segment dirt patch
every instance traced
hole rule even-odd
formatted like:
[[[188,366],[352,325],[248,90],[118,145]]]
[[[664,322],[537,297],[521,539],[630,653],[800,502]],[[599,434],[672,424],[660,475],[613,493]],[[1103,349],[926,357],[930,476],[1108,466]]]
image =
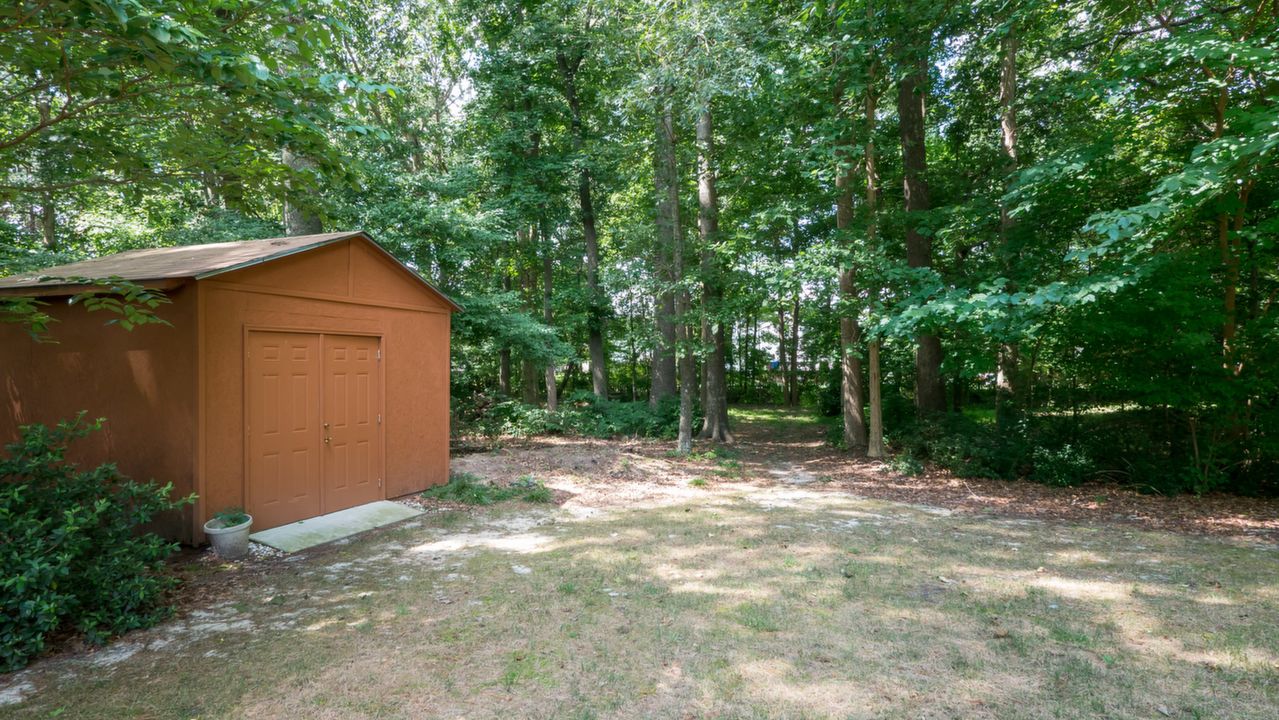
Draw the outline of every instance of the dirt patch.
[[[513,443],[494,452],[468,455],[454,460],[454,470],[505,483],[530,473],[555,490],[558,504],[599,509],[634,502],[681,501],[695,498],[699,489],[689,483],[724,486],[734,483],[784,484],[947,509],[959,513],[1074,522],[1118,524],[1151,529],[1279,544],[1279,500],[1218,495],[1165,497],[1145,494],[1111,484],[1092,484],[1071,488],[1057,488],[1034,483],[964,478],[933,470],[917,477],[896,474],[886,462],[850,456],[823,443],[823,429],[799,412],[755,409],[769,417],[769,422],[736,422],[737,443],[730,451],[730,462],[697,454],[691,459],[670,457],[670,443],[651,441],[604,441],[567,438],[548,438]],[[704,453],[709,447],[698,444],[694,449]]]

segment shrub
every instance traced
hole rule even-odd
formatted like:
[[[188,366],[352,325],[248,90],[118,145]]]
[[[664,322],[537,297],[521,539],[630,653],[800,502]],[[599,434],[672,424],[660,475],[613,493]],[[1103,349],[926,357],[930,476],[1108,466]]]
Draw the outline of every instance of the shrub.
[[[459,411],[458,431],[462,433],[471,433],[491,437],[524,437],[552,433],[602,438],[625,436],[671,439],[678,433],[679,398],[666,398],[654,409],[645,401],[629,402],[600,399],[588,392],[575,392],[561,399],[559,411],[552,413],[541,407],[528,405],[516,400],[496,400],[482,396],[467,403],[454,402]],[[701,418],[695,415],[695,427]]]
[[[430,488],[420,495],[425,498],[448,501],[471,505],[486,506],[509,500],[519,500],[535,503],[550,503],[554,500],[552,491],[531,475],[525,475],[505,486],[494,485],[470,473],[454,473],[448,483]]]
[[[92,643],[99,643],[116,634],[154,624],[172,612],[164,597],[177,581],[164,570],[164,561],[177,546],[141,529],[158,514],[178,509],[193,499],[170,500],[171,487],[135,482],[121,475],[111,463],[84,472],[65,458],[69,443],[99,429],[102,421],[86,423],[82,415],[51,428],[41,425],[23,426],[20,440],[6,447],[6,456],[0,459],[0,608],[0,670],[16,670],[43,649],[47,635],[62,628],[74,629]]]
[[[1058,486],[1072,486],[1080,484],[1089,479],[1096,471],[1093,461],[1085,450],[1077,445],[1068,443],[1057,447],[1035,446],[1032,453],[1034,468],[1031,476],[1035,481]]]
[[[925,469],[922,463],[909,451],[905,451],[892,456],[889,464],[893,471],[901,475],[908,476],[917,476],[923,474]]]

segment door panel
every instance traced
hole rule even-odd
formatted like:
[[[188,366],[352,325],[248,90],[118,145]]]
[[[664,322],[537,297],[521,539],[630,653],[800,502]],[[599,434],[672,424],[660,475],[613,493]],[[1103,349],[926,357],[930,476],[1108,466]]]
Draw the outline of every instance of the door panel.
[[[320,514],[322,504],[320,486],[321,451],[320,446],[321,360],[319,335],[299,333],[250,332],[248,336],[248,355],[246,380],[248,476],[246,484],[246,509],[254,516],[256,529],[264,529]]]
[[[325,335],[323,339],[324,359],[324,460],[323,464],[324,512],[332,512],[381,499],[381,439],[380,426],[381,398],[377,356],[379,345],[379,338],[359,336]]]

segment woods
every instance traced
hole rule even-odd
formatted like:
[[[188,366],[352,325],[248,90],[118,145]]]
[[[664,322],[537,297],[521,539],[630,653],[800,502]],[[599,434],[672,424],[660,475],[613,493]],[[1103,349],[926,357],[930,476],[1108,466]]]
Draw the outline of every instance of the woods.
[[[115,1],[15,4],[1,12],[0,273],[9,274],[122,249],[360,228],[461,303],[453,343],[455,429],[463,433],[499,408],[511,417],[535,407],[550,415],[601,402],[680,421],[667,429],[685,452],[694,440],[731,444],[728,404],[801,404],[831,419],[830,439],[853,455],[941,465],[958,473],[1069,484],[1104,478],[1159,492],[1279,491],[1279,351],[1276,165],[1279,2],[985,2],[842,0],[833,3],[603,0],[280,3]]]

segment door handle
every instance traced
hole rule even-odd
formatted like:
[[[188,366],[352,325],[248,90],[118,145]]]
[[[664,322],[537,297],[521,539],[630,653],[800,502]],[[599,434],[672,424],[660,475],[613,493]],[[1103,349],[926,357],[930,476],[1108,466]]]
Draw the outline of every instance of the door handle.
[[[324,431],[323,443],[327,445],[331,443],[331,436],[327,433],[330,427],[330,423],[324,421],[323,425]]]

